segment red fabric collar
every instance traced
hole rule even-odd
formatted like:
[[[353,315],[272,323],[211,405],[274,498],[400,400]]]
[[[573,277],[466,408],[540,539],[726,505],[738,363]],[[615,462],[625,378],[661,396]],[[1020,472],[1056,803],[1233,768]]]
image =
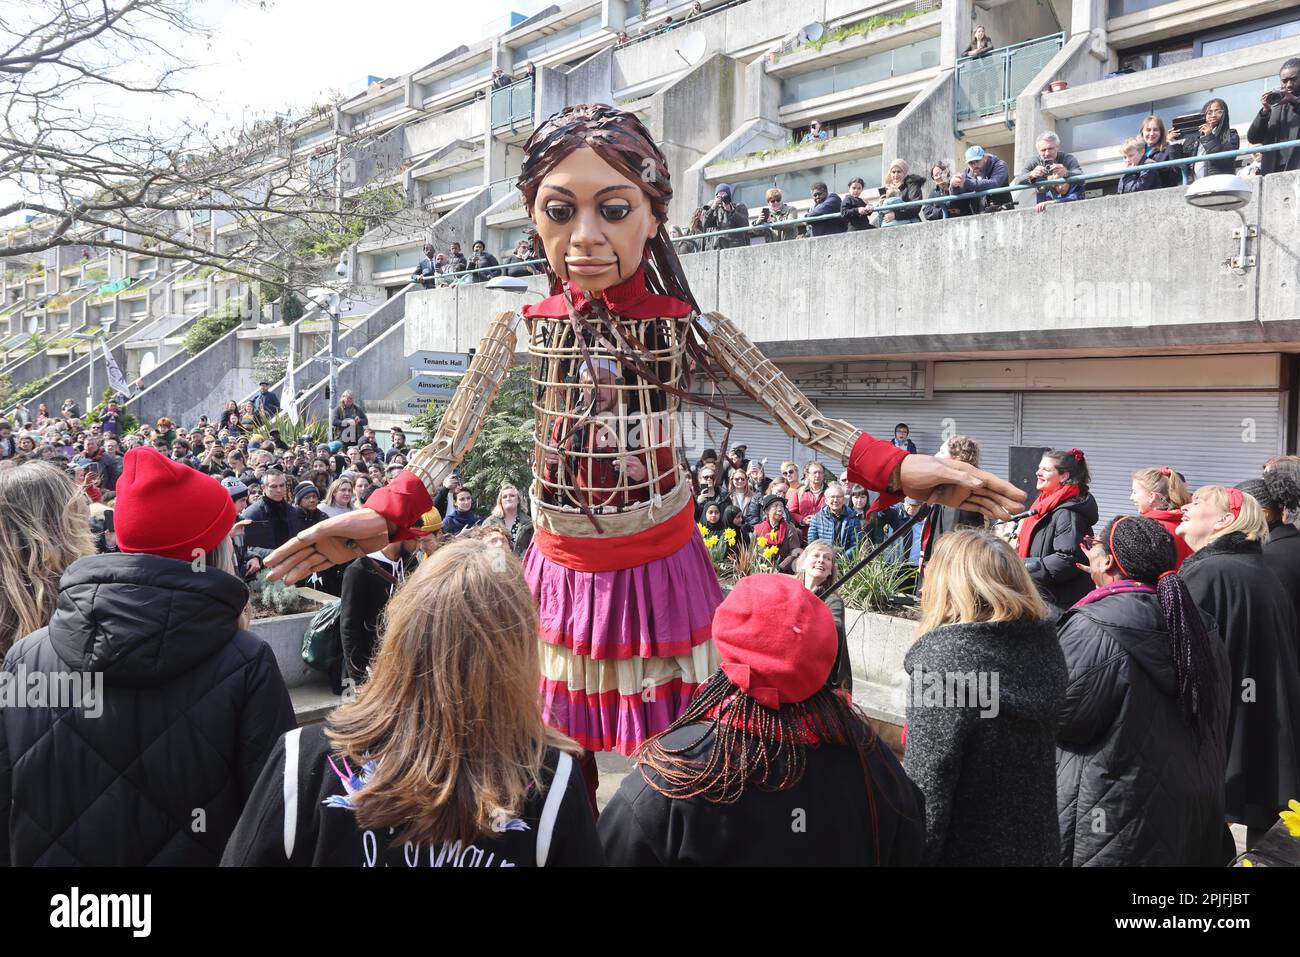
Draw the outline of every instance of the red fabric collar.
[[[1027,557],[1034,529],[1051,511],[1079,494],[1079,488],[1076,484],[1060,485],[1055,491],[1040,493],[1031,507],[1034,513],[1023,520],[1018,535],[1017,551],[1022,558]]]
[[[691,313],[693,307],[671,296],[654,294],[646,287],[644,266],[639,266],[634,274],[622,282],[604,291],[602,298],[611,312],[622,317],[632,319],[683,318]],[[524,306],[521,312],[527,318],[569,318],[564,294],[556,294],[538,303]],[[583,291],[570,282],[567,289],[575,310],[580,312],[588,305],[588,298]]]

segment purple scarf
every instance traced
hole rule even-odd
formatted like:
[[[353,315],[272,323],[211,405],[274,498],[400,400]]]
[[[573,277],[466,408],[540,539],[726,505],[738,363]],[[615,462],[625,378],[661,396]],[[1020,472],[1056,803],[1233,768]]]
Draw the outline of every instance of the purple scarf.
[[[1122,579],[1094,589],[1071,607],[1077,608],[1100,600],[1115,594],[1126,593],[1142,593],[1155,594],[1156,590],[1153,586],[1127,579]]]

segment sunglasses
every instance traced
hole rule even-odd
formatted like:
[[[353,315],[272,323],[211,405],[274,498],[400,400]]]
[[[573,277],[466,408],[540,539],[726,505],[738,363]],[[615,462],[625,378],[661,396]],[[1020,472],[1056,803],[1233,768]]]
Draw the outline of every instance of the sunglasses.
[[[782,471],[782,474],[798,474],[797,469],[787,469]]]
[[[1080,549],[1085,552],[1089,551],[1099,545],[1101,541],[1096,535],[1088,534],[1083,537],[1080,542]]]

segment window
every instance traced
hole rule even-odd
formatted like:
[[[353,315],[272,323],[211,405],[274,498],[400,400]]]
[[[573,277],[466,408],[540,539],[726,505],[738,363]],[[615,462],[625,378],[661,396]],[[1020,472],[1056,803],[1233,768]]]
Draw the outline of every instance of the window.
[[[764,205],[767,188],[776,187],[783,191],[783,202],[790,203],[810,199],[812,182],[824,181],[832,191],[843,195],[847,190],[850,178],[860,177],[871,187],[881,184],[883,167],[880,153],[835,164],[796,170],[758,179],[746,180],[732,184],[734,201],[742,203],[753,213]]]
[[[424,97],[427,99],[469,83],[474,80],[489,77],[492,68],[490,60],[484,60],[482,63],[468,67],[449,75],[433,81],[424,87]]]
[[[940,37],[934,37],[926,40],[787,78],[782,84],[781,106],[845,91],[920,70],[936,67],[939,63]]]
[[[523,45],[514,48],[514,63],[521,65],[526,61],[534,59],[546,53],[563,48],[602,28],[602,16],[598,13],[581,21],[577,24],[537,38]]]
[[[1256,44],[1269,42],[1289,37],[1300,35],[1300,17],[1287,22],[1252,30],[1230,37],[1206,41],[1202,43],[1201,56],[1209,56],[1234,50]]]
[[[454,172],[429,180],[424,194],[428,197],[437,197],[445,194],[483,185],[483,172],[480,166]]]

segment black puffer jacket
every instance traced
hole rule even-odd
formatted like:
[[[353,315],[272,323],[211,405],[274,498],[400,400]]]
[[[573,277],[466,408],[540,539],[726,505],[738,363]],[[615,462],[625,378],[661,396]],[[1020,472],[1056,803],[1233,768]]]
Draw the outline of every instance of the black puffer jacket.
[[[1078,545],[1084,536],[1091,533],[1098,520],[1098,505],[1089,492],[1068,500],[1055,508],[1034,527],[1025,566],[1045,599],[1052,604],[1058,616],[1093,589],[1090,577],[1075,565],[1086,561]]]
[[[49,625],[16,643],[4,661],[4,671],[48,674],[73,670],[102,674],[103,692],[92,707],[0,707],[0,832],[6,857],[15,865],[216,865],[275,740],[295,724],[287,690],[269,646],[237,625],[248,594],[242,581],[212,568],[197,573],[189,563],[142,554],[105,554],[79,559],[62,576],[57,609]]]
[[[1269,531],[1269,541],[1263,548],[1263,558],[1265,563],[1282,584],[1286,594],[1290,595],[1300,622],[1300,530],[1291,524],[1279,524],[1271,527]]]
[[[1057,802],[1061,833],[1061,862],[1063,866],[1224,865],[1224,785],[1230,668],[1226,651],[1210,616],[1203,616],[1218,665],[1217,699],[1211,734],[1200,742],[1184,718],[1164,615],[1157,597],[1151,593],[1131,592],[1111,595],[1069,611],[1059,624],[1059,636],[1071,677],[1058,727]]]
[[[1055,799],[1055,730],[1067,680],[1066,666],[1054,627],[1046,620],[955,624],[937,628],[922,635],[908,652],[903,663],[910,677],[904,769],[925,795],[926,864],[1057,866],[1060,851]],[[967,694],[966,676],[974,674],[978,685]]]
[[[1300,668],[1297,664],[1297,620],[1291,598],[1265,562],[1259,541],[1249,541],[1239,532],[1220,537],[1187,557],[1179,571],[1197,605],[1215,618],[1231,662],[1232,687],[1226,782],[1226,819],[1253,828],[1267,828],[1277,822],[1277,813],[1300,793]]]

